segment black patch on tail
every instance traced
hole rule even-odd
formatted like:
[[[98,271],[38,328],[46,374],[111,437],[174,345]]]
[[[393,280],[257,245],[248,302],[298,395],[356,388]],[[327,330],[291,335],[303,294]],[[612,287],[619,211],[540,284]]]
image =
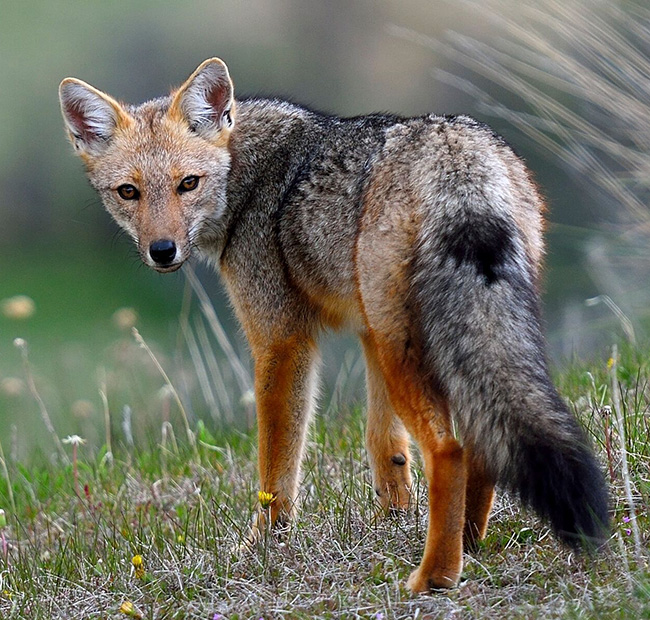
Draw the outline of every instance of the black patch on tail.
[[[474,218],[466,218],[462,222],[458,222],[448,231],[442,235],[441,244],[441,249],[449,254],[458,266],[465,264],[470,264],[474,266],[478,275],[482,276],[488,286],[506,276],[507,266],[513,256],[515,250],[513,240],[515,232],[514,225],[501,218],[495,217],[483,217],[478,221],[473,222]]]

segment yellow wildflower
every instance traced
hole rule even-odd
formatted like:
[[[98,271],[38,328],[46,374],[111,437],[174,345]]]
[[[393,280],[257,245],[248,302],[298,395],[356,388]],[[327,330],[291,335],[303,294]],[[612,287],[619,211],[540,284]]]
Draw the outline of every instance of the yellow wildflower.
[[[138,554],[133,557],[131,561],[133,566],[135,570],[135,577],[138,579],[143,579],[145,576],[145,572],[143,559],[141,555]]]
[[[124,601],[119,609],[120,612],[130,617],[142,620],[142,615],[138,612],[132,602],[128,601]]]
[[[258,497],[261,507],[265,509],[269,507],[271,503],[272,503],[276,500],[276,496],[272,493],[263,491],[259,491]]]

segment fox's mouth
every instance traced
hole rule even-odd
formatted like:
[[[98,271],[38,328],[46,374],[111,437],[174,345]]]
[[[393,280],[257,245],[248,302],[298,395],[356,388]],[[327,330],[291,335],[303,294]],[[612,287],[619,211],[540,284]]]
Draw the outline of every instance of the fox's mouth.
[[[160,265],[158,264],[154,265],[150,265],[152,269],[160,273],[171,273],[176,271],[181,268],[185,261],[180,261],[167,265]]]

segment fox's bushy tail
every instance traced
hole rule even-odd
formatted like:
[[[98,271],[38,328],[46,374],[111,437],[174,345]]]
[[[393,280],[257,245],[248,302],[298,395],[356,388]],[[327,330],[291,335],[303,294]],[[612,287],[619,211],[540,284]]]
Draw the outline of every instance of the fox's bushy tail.
[[[559,537],[572,544],[596,545],[605,540],[608,529],[608,497],[604,478],[584,433],[550,381],[542,332],[535,269],[527,253],[522,234],[506,209],[497,210],[485,202],[485,193],[466,194],[453,205],[447,195],[448,217],[437,220],[435,232],[422,231],[413,272],[413,294],[423,336],[423,363],[430,380],[448,401],[464,442],[469,443],[495,480],[518,495],[522,501],[550,523]]]

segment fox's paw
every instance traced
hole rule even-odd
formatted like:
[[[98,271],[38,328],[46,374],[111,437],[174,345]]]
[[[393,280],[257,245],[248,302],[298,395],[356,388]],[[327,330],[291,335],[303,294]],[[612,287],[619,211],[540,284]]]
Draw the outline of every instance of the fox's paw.
[[[383,484],[382,486],[375,489],[377,499],[384,513],[394,512],[403,512],[407,511],[411,503],[412,497],[410,486],[402,482],[398,483],[391,482]]]
[[[236,553],[240,555],[254,550],[258,544],[270,536],[277,540],[282,541],[288,534],[291,523],[290,517],[283,513],[278,514],[271,524],[267,510],[260,509],[254,516],[246,538],[235,548]]]
[[[245,554],[255,549],[258,544],[264,538],[265,532],[270,529],[270,524],[264,511],[258,509],[258,512],[253,515],[252,521],[245,538],[237,545],[236,544],[234,550],[237,555]]]
[[[458,584],[461,574],[460,570],[441,569],[437,569],[428,574],[424,574],[420,566],[419,568],[412,572],[407,582],[407,588],[414,594],[440,589],[449,589],[454,587]]]

